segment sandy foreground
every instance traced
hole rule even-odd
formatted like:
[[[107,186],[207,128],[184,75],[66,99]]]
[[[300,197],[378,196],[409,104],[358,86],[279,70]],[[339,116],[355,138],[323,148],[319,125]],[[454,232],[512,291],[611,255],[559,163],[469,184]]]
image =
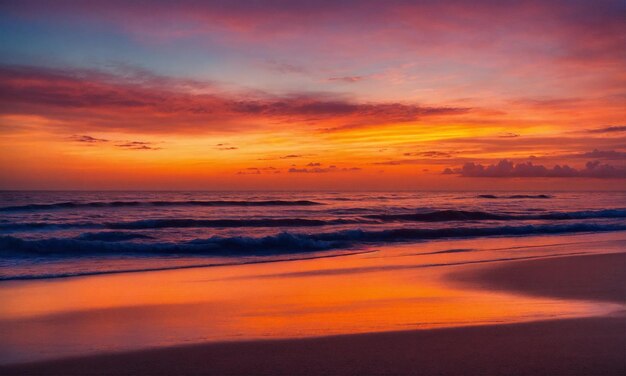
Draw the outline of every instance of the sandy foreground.
[[[301,339],[215,343],[81,357],[0,367],[0,374],[94,375],[115,374],[177,375],[206,374],[318,375],[357,374],[480,375],[538,374],[543,375],[626,375],[626,315],[619,313],[608,317],[568,319],[516,324],[346,335]],[[626,253],[553,258],[493,264],[450,275],[450,279],[474,288],[485,288],[510,291],[514,293],[620,303],[626,303]]]

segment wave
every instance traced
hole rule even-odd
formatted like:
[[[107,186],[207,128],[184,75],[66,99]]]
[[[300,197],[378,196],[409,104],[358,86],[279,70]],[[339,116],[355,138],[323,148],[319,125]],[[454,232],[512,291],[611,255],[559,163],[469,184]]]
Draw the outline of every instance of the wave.
[[[626,218],[626,209],[604,209],[606,210],[567,212],[557,212],[541,214],[507,214],[493,213],[478,211],[444,210],[421,213],[397,214],[380,214],[363,216],[364,218],[377,219],[383,221],[406,221],[429,222],[462,221],[497,220],[563,220],[582,219],[605,218]]]
[[[365,250],[361,251],[343,252],[336,253],[315,255],[304,257],[287,257],[228,262],[213,262],[209,263],[203,262],[198,262],[189,264],[175,265],[171,265],[147,266],[132,268],[85,270],[29,274],[7,275],[0,275],[0,281],[19,280],[50,279],[65,278],[83,276],[130,273],[186,269],[246,265],[271,263],[278,262],[311,260],[325,258],[332,258],[357,255],[378,252],[377,250]]]
[[[477,196],[478,198],[489,199],[546,199],[553,198],[553,196],[544,194],[534,195],[529,195],[521,194],[504,196],[500,196],[489,194],[482,194]]]
[[[626,209],[607,209],[594,211],[560,212],[537,214],[504,214],[475,211],[449,210],[432,211],[423,213],[393,214],[376,214],[350,218],[320,219],[290,218],[236,219],[190,219],[182,218],[160,219],[150,219],[122,222],[95,223],[85,222],[73,223],[33,222],[0,224],[0,231],[8,231],[58,229],[101,229],[124,230],[141,230],[171,228],[226,228],[249,227],[314,227],[353,224],[376,224],[388,222],[435,222],[495,220],[499,221],[524,220],[561,220],[626,218]]]
[[[312,234],[283,232],[278,234],[262,237],[249,237],[245,236],[229,237],[214,236],[206,239],[198,239],[177,243],[142,243],[121,241],[87,240],[80,238],[55,238],[32,240],[27,240],[11,236],[0,236],[0,256],[6,257],[36,255],[59,255],[67,257],[76,257],[100,254],[215,255],[265,255],[317,251],[339,248],[347,248],[368,244],[401,242],[445,238],[500,236],[513,236],[589,232],[626,231],[626,224],[594,224],[576,223],[574,224],[507,226],[485,227],[461,227],[434,229],[400,228],[374,231],[358,229]]]
[[[626,209],[604,209],[606,210],[590,211],[562,212],[558,212],[535,215],[529,216],[533,219],[562,220],[577,219],[605,218],[626,218]]]
[[[397,221],[401,220],[408,221],[434,222],[445,221],[474,220],[492,220],[515,219],[515,216],[506,215],[477,211],[445,210],[441,210],[439,211],[435,211],[423,213],[395,214],[379,214],[363,216],[366,218],[376,219],[384,221]]]
[[[356,223],[362,223],[362,221],[345,219],[324,220],[295,218],[281,218],[277,219],[218,219],[212,220],[190,219],[165,219],[143,220],[131,222],[109,223],[105,225],[107,228],[116,229],[145,229],[168,228],[208,227],[307,227],[333,225]]]
[[[33,222],[0,224],[0,231],[56,230],[61,229],[103,229],[126,230],[140,230],[174,228],[227,228],[250,227],[314,227],[334,225],[365,223],[380,223],[372,220],[356,219],[333,219],[329,220],[313,219],[291,218],[257,219],[194,219],[175,218],[171,219],[151,219],[123,222],[93,223],[61,223]]]
[[[40,230],[50,230],[73,229],[91,229],[106,228],[104,224],[93,223],[87,222],[71,222],[65,223],[43,222],[22,222],[18,223],[6,223],[0,224],[0,231],[17,231]]]
[[[142,234],[136,233],[113,231],[115,232],[105,232],[85,233],[75,238],[79,240],[96,241],[101,241],[114,242],[130,240],[137,239],[154,239],[154,237]]]
[[[0,207],[0,211],[6,212],[9,211],[32,211],[61,209],[84,208],[130,207],[139,206],[206,206],[210,207],[219,206],[302,206],[323,205],[322,203],[308,200],[298,200],[294,201],[280,200],[252,201],[217,200],[207,201],[200,201],[194,200],[192,201],[134,201],[82,202],[62,202],[47,204],[33,204],[18,206],[14,206]]]

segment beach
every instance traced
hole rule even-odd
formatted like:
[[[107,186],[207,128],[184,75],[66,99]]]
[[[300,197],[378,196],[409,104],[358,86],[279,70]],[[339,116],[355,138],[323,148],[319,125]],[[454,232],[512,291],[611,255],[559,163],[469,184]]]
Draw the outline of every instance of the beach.
[[[186,374],[263,374],[267,375],[284,374],[344,374],[499,375],[523,374],[578,375],[618,375],[626,372],[626,319],[623,308],[626,301],[622,282],[626,274],[626,253],[568,255],[545,258],[482,263],[446,271],[445,276],[453,285],[465,286],[471,289],[496,289],[520,299],[525,296],[594,302],[610,305],[613,309],[599,316],[533,320],[516,323],[483,324],[457,327],[324,336],[311,338],[227,341],[90,355],[2,366],[0,370],[6,375],[21,374],[72,375],[139,374],[151,375]]]
[[[0,199],[0,374],[88,375],[221,374],[291,374],[552,375],[610,375],[624,372],[626,239],[626,210],[620,205],[626,198],[622,191],[591,197],[578,193],[379,192],[354,193],[330,192],[293,193],[279,192],[176,192],[4,192]]]
[[[24,0],[0,2],[0,273],[0,375],[248,375],[587,376],[626,375],[626,148],[625,1],[388,0],[384,1],[239,0],[77,1]]]

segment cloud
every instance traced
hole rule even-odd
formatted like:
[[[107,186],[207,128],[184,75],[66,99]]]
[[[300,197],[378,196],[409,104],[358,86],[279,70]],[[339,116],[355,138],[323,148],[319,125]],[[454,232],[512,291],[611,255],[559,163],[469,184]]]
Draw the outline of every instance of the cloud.
[[[461,150],[453,151],[425,150],[427,151],[409,152],[403,153],[403,157],[417,157],[413,158],[394,159],[371,163],[375,165],[386,165],[393,166],[423,164],[442,164],[461,163],[470,161],[470,159],[458,156],[465,152]]]
[[[119,148],[130,150],[159,150],[163,148],[159,147],[155,147],[153,143],[149,142],[137,141],[130,141],[119,144],[114,145]]]
[[[210,84],[200,91],[189,87],[200,83],[187,80],[155,76],[145,72],[129,74],[124,74],[85,69],[61,69],[26,66],[0,66],[0,113],[38,115],[65,121],[77,129],[110,130],[128,130],[154,133],[163,132],[185,132],[189,133],[225,131],[272,125],[278,127],[295,123],[309,125],[319,122],[351,127],[414,121],[423,117],[455,115],[468,112],[468,108],[421,106],[416,104],[396,103],[357,102],[331,94],[317,93],[299,93],[277,96],[261,93],[224,94]]]
[[[114,142],[116,147],[129,150],[159,150],[163,148],[159,147],[155,147],[153,142],[137,141],[118,141],[106,139],[98,138],[87,135],[74,135],[67,138],[74,142],[84,143],[89,146],[94,146],[100,144],[106,144],[110,142]]]
[[[432,150],[434,151],[409,152],[402,154],[405,156],[417,156],[427,158],[451,158],[453,153],[449,152],[439,151]]]
[[[519,134],[510,132],[505,132],[498,134],[498,137],[503,138],[515,138],[520,136]]]
[[[320,167],[321,165],[321,163],[314,162],[310,162],[312,163],[307,164],[307,167]]]
[[[574,157],[585,158],[604,159],[615,160],[619,160],[626,159],[626,152],[617,151],[613,150],[607,150],[601,151],[603,150],[594,149],[593,151],[574,155]]]
[[[626,135],[614,134],[609,137],[596,137],[589,134],[575,137],[571,134],[543,136],[530,136],[509,138],[489,137],[474,137],[452,138],[434,141],[433,146],[447,150],[464,150],[473,154],[511,155],[514,151],[517,157],[521,155],[534,155],[538,157],[569,158],[576,157],[593,149],[604,150],[619,150],[626,147]],[[422,142],[415,147],[424,147]]]
[[[387,58],[390,50],[414,56],[422,56],[431,49],[436,52],[453,54],[460,50],[484,52],[500,48],[512,54],[511,62],[522,64],[527,61],[532,65],[538,55],[552,61],[556,58],[573,64],[591,61],[602,64],[622,61],[623,31],[623,4],[620,0],[591,2],[562,0],[517,2],[488,0],[464,1],[417,1],[391,0],[383,2],[371,0],[323,1],[269,1],[257,2],[235,1],[153,1],[147,13],[144,3],[115,0],[105,1],[63,1],[23,0],[3,3],[3,11],[9,14],[37,19],[61,19],[67,23],[90,24],[128,34],[140,41],[177,41],[192,37],[196,40],[211,40],[230,47],[259,45],[272,50],[287,48],[319,54],[329,50],[336,54],[351,52],[359,57],[372,56],[374,51]]]
[[[308,69],[303,66],[282,61],[278,61],[271,59],[265,62],[265,66],[269,69],[276,72],[283,74],[305,74],[309,73]]]
[[[315,156],[315,154],[286,154],[288,155],[276,156],[272,156],[260,158],[256,159],[259,160],[264,161],[271,160],[291,159],[295,159],[309,157]]]
[[[358,167],[342,168],[338,168],[334,165],[332,165],[327,168],[316,167],[312,168],[299,168],[293,167],[288,170],[289,173],[319,173],[340,172],[357,172],[363,169]]]
[[[239,171],[235,174],[240,175],[260,175],[261,173],[261,171],[257,170],[249,170],[249,169],[246,171]]]
[[[106,139],[97,138],[87,135],[74,135],[68,138],[71,140],[77,142],[87,143],[91,144],[98,143],[105,143],[110,141]]]
[[[230,144],[224,143],[218,143],[220,144],[216,144],[215,147],[217,150],[226,151],[233,150],[237,150],[238,148],[239,147],[228,145]]]
[[[286,159],[301,158],[306,156],[307,155],[295,154],[290,154],[288,155],[280,156],[279,159]]]
[[[342,77],[334,77],[328,78],[328,81],[342,82],[347,83],[355,83],[363,80],[366,78],[363,76],[346,76]]]
[[[462,163],[471,159],[467,158],[455,157],[453,158],[418,158],[400,159],[390,160],[378,162],[374,162],[371,164],[378,165],[396,166],[405,165],[411,165],[434,164],[438,164],[438,165],[454,163]]]
[[[587,163],[584,168],[579,169],[573,168],[567,165],[556,165],[552,168],[541,165],[536,165],[531,162],[521,163],[516,164],[508,160],[503,160],[496,164],[484,166],[480,164],[470,163],[466,163],[462,168],[458,169],[446,168],[442,174],[458,174],[463,177],[486,178],[604,178],[608,179],[617,178],[626,178],[626,168],[622,167],[617,167],[595,161]]]
[[[331,171],[335,169],[325,168],[297,168],[293,167],[288,170],[289,173],[326,173]]]
[[[239,171],[235,174],[240,175],[250,175],[271,174],[280,174],[281,170],[275,167],[271,166],[266,166],[268,167],[249,167]]]
[[[618,125],[616,126],[610,126],[596,129],[588,130],[589,133],[607,133],[622,132],[626,132],[626,125]]]

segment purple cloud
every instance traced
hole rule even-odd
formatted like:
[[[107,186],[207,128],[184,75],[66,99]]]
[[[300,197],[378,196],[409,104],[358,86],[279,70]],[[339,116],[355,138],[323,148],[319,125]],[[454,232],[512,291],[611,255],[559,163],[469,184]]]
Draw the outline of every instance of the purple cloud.
[[[260,119],[270,119],[290,123],[305,121],[340,120],[344,126],[355,127],[389,123],[414,121],[422,117],[465,114],[469,108],[421,106],[417,104],[390,102],[370,103],[354,101],[331,94],[309,93],[295,93],[279,97],[257,92],[253,98],[248,94],[224,94],[208,84],[201,93],[189,89],[203,83],[153,75],[143,71],[131,75],[92,69],[60,69],[28,66],[0,65],[0,114],[35,114],[74,122],[76,127],[90,126],[94,129],[128,129],[134,131],[156,131],[198,132],[218,129],[223,131],[225,124],[232,129],[260,126]]]
[[[610,126],[602,128],[594,129],[587,131],[590,133],[607,133],[622,132],[626,132],[626,125],[619,125],[615,126]]]
[[[125,142],[120,144],[116,144],[115,146],[121,148],[129,150],[159,150],[162,148],[153,146],[154,144],[150,142],[136,141],[128,141],[130,142]]]
[[[74,135],[69,138],[73,141],[92,144],[95,143],[105,143],[110,141],[106,139],[97,138],[87,135]]]
[[[604,159],[617,160],[626,159],[626,152],[617,151],[613,150],[602,150],[594,149],[593,151],[580,154],[575,156],[585,158]]]
[[[461,169],[456,169],[446,168],[442,174],[457,174],[463,177],[490,178],[603,178],[607,179],[616,178],[626,178],[626,168],[603,164],[597,161],[588,162],[583,169],[578,169],[565,165],[556,165],[552,168],[541,165],[536,165],[531,162],[521,163],[516,164],[508,160],[503,160],[496,164],[484,166],[480,164],[470,163],[466,163]]]

